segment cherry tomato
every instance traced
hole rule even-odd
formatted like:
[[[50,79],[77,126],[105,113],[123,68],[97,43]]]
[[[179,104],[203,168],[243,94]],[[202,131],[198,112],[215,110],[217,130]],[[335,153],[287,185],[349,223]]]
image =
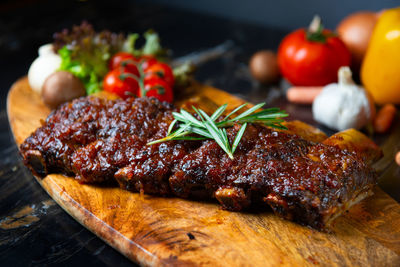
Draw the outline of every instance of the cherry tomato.
[[[104,78],[103,83],[103,87],[105,91],[110,92],[116,94],[122,98],[126,99],[126,98],[138,95],[139,85],[137,81],[133,77],[131,73],[124,72],[119,68],[110,71]]]
[[[148,75],[156,75],[160,78],[167,82],[172,89],[174,85],[174,76],[172,70],[170,66],[166,64],[161,62],[158,62],[154,64],[145,69],[144,70],[145,74]]]
[[[150,55],[145,55],[138,57],[138,58],[129,53],[123,52],[119,52],[112,57],[109,65],[111,70],[105,77],[103,81],[103,86],[105,91],[111,92],[116,94],[123,98],[126,98],[133,95],[142,97],[144,96],[151,97],[155,97],[162,101],[172,102],[173,98],[173,93],[172,88],[174,84],[174,78],[172,70],[167,64],[157,61],[157,59]],[[140,78],[143,82],[143,88],[141,88],[138,81]]]
[[[128,72],[133,74],[139,77],[139,71],[137,67],[138,61],[138,59],[131,54],[126,52],[117,52],[111,59],[109,63],[109,67],[111,71],[112,70],[116,68],[121,68],[122,73],[123,72]]]
[[[144,71],[145,71],[151,66],[158,62],[157,59],[150,55],[142,55],[138,60],[139,64],[140,63],[143,70]]]
[[[144,89],[139,91],[139,96],[142,97],[144,96],[149,97],[154,97],[161,101],[172,102],[173,98],[173,93],[172,89],[166,81],[155,75],[149,75],[144,78]]]
[[[131,60],[123,60],[122,62],[121,60],[120,66],[116,67],[121,69],[121,72],[130,73],[135,75],[139,78],[140,77],[140,73],[137,66],[137,63]]]
[[[121,62],[124,61],[131,60],[136,62],[137,60],[137,58],[133,55],[131,53],[125,52],[118,52],[110,59],[109,64],[109,69],[112,70],[120,66]]]
[[[291,33],[284,38],[281,43],[278,50],[278,65],[283,76],[292,84],[298,86],[322,86],[337,81],[338,69],[342,66],[349,66],[351,62],[351,56],[349,51],[343,42],[330,31],[324,30],[320,32],[321,35],[319,40],[310,40],[308,32],[304,29],[300,29]]]

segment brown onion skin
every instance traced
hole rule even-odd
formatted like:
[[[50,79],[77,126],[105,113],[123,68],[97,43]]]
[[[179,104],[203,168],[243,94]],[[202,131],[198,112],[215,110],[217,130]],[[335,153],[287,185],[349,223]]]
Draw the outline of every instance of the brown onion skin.
[[[278,64],[277,60],[277,56],[275,52],[268,50],[262,50],[255,53],[251,58],[249,64],[250,71],[253,77],[260,82],[266,84],[274,83],[278,81],[280,77],[280,73]]]
[[[350,51],[352,56],[352,65],[351,67],[354,73],[359,73],[360,67],[368,46],[369,41],[373,30],[378,18],[379,14],[371,11],[362,11],[351,14],[343,19],[339,24],[336,30],[339,36],[346,45]]]

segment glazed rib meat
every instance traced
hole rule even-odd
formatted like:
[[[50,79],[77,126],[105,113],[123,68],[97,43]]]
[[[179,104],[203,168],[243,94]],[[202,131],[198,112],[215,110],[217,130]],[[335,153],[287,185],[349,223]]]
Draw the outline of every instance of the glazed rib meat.
[[[151,145],[146,143],[166,136],[168,127],[173,120],[172,112],[177,110],[174,106],[153,99],[141,98],[122,100],[107,100],[91,97],[84,97],[63,105],[49,116],[40,128],[24,141],[20,148],[26,165],[37,175],[42,176],[52,173],[62,173],[75,176],[81,183],[100,183],[116,181],[124,189],[159,195],[201,199],[216,198],[225,209],[236,211],[245,209],[254,203],[268,204],[279,216],[322,230],[337,216],[352,205],[369,195],[377,179],[377,175],[369,165],[381,155],[379,148],[359,132],[346,132],[347,136],[339,134],[330,138],[316,138],[314,133],[308,136],[298,129],[285,131],[272,129],[256,124],[250,124],[244,133],[232,161],[214,140],[198,141],[172,141]],[[231,144],[240,127],[236,125],[226,130]],[[349,142],[344,142],[348,136],[353,136]],[[287,123],[292,126],[301,124]]]

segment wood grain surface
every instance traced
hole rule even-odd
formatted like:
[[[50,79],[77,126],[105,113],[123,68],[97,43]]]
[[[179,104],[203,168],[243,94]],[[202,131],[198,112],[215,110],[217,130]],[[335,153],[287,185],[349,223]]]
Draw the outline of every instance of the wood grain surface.
[[[146,266],[314,266],[400,266],[400,205],[376,186],[374,195],[356,205],[346,214],[336,219],[330,233],[319,232],[279,218],[269,210],[246,212],[230,212],[222,210],[215,202],[203,202],[186,200],[175,198],[162,198],[124,191],[118,188],[87,185],[82,185],[73,179],[62,175],[54,174],[37,180],[53,199],[78,221],[109,244],[132,260]],[[13,134],[18,145],[40,125],[40,119],[46,118],[50,111],[42,103],[38,95],[31,90],[25,77],[14,84],[8,95],[8,115]],[[209,102],[218,104],[229,103],[233,108],[243,101],[215,88],[199,85],[195,85],[182,96],[180,101],[191,99],[205,103]]]

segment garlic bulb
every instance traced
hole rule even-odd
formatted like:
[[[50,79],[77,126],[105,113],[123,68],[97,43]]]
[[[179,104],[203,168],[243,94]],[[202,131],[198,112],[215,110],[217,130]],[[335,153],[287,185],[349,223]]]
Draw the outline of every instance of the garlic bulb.
[[[356,85],[352,79],[352,74],[349,67],[341,67],[338,72],[338,83],[333,83],[325,86],[320,94],[316,98],[313,103],[312,110],[314,119],[320,123],[332,129],[340,131],[351,128],[359,129],[366,125],[371,120],[375,113],[375,107],[371,98],[363,87]]]

